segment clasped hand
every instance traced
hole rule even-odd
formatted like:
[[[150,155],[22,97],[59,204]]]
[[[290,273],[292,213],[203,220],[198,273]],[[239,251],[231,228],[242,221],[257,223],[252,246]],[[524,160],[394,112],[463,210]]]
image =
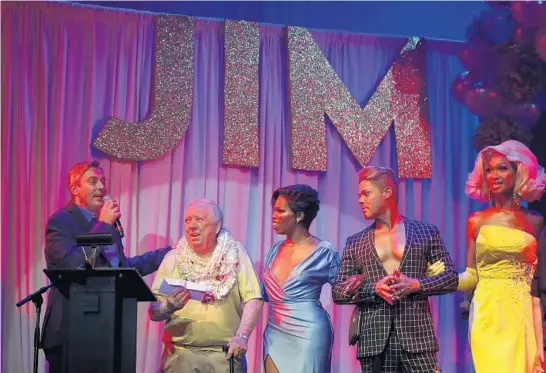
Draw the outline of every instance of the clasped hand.
[[[343,284],[343,292],[348,295],[352,296],[352,300],[355,300],[358,296],[358,290],[362,285],[364,282],[365,278],[363,274],[356,274],[346,279],[346,280]]]
[[[385,277],[377,282],[375,288],[376,294],[385,300],[389,304],[393,305],[395,300],[399,300],[403,297],[416,292],[420,290],[420,282],[416,279],[410,278],[401,273],[396,269],[393,274],[385,276]]]

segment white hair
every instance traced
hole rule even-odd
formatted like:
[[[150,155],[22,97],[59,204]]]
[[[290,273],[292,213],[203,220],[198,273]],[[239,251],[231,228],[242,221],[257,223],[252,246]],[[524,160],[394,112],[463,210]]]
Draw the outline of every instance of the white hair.
[[[206,198],[198,198],[193,200],[188,203],[187,208],[188,208],[193,205],[198,204],[202,204],[209,205],[211,208],[212,213],[215,220],[220,222],[220,228],[223,228],[223,213],[221,209],[218,204]]]

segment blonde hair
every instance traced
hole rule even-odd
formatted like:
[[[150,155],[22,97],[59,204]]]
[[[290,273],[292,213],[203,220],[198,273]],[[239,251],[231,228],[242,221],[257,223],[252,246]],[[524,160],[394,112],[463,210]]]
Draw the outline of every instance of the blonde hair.
[[[546,185],[546,175],[543,168],[539,164],[534,154],[523,144],[514,140],[508,140],[496,146],[489,146],[481,150],[477,157],[473,171],[470,173],[465,187],[465,191],[468,196],[473,199],[482,202],[487,202],[489,199],[489,190],[486,183],[484,164],[493,154],[499,154],[505,156],[509,162],[515,165],[516,171],[516,176],[514,188],[514,193],[524,200],[530,202],[539,200],[544,192]]]
[[[363,168],[358,174],[358,181],[359,183],[364,180],[379,181],[385,186],[391,186],[393,191],[394,200],[397,202],[398,200],[398,182],[394,172],[391,168],[374,166],[369,166]]]

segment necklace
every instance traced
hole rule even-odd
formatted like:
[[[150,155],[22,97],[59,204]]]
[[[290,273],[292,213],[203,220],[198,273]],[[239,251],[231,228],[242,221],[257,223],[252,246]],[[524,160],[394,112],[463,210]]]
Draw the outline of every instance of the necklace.
[[[176,250],[176,263],[179,274],[182,279],[190,281],[204,284],[218,301],[229,293],[236,283],[237,277],[237,270],[239,266],[240,250],[238,244],[227,229],[222,229],[219,234],[215,248],[210,258],[203,258],[197,255],[189,245],[184,237],[178,242]]]
[[[303,244],[308,241],[315,236],[312,235],[303,241],[299,243],[291,242],[293,243],[288,243],[286,239],[285,240],[285,245],[290,247],[294,246],[298,246]]]

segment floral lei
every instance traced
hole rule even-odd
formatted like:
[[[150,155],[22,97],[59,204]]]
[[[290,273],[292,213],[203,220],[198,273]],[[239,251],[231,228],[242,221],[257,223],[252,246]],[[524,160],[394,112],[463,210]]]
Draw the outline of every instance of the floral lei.
[[[190,281],[208,285],[210,292],[216,300],[220,300],[228,294],[233,287],[237,278],[237,269],[239,262],[239,249],[237,243],[228,229],[222,229],[217,238],[217,244],[210,259],[204,260],[196,254],[187,242],[185,237],[181,238],[177,245],[176,251],[176,262],[177,268],[183,279]]]

